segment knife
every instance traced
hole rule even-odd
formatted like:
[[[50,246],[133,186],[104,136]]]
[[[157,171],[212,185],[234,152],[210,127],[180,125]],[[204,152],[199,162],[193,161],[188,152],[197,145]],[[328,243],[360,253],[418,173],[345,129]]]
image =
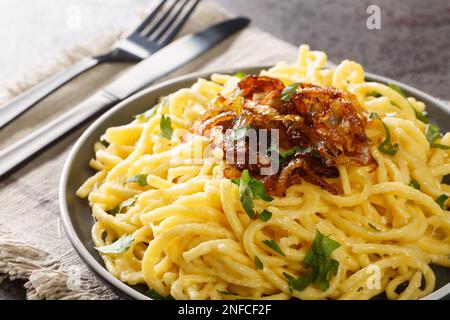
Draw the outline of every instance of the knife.
[[[19,141],[0,151],[0,177],[4,176],[24,161],[45,148],[75,128],[95,115],[111,107],[158,79],[194,59],[220,42],[248,25],[249,19],[240,17],[219,23],[195,34],[189,34],[173,42],[136,65],[110,84],[81,103]]]

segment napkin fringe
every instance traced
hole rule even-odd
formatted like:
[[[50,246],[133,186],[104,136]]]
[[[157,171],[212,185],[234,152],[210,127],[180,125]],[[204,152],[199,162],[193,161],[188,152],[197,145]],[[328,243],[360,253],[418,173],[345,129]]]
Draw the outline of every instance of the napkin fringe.
[[[117,299],[117,297],[108,290],[104,289],[102,285],[94,282],[90,279],[83,277],[77,269],[69,268],[63,266],[48,253],[37,248],[12,239],[0,239],[0,284],[4,279],[15,280],[25,280],[26,298],[32,300],[40,300],[45,299],[50,300],[59,299],[86,300],[109,299]]]

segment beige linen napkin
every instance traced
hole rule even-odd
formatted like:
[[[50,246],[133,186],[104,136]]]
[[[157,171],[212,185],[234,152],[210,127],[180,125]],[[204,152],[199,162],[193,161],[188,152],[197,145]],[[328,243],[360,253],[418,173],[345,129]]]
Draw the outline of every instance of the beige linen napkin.
[[[79,258],[65,234],[59,218],[58,197],[58,184],[63,165],[69,151],[86,126],[86,125],[36,157],[21,169],[0,182],[0,281],[5,278],[26,280],[27,299],[113,299],[118,297],[90,271]],[[286,43],[260,30],[251,27],[221,44],[201,57],[170,75],[172,77],[196,71],[215,70],[226,68],[262,64],[270,64],[280,61],[294,61],[296,57],[296,47]],[[120,72],[126,69],[131,64],[104,64],[79,77],[50,96],[5,128],[0,131],[0,149],[44,124],[78,103],[104,85]],[[8,87],[0,90],[0,105],[28,88],[86,56],[91,56],[107,50],[121,34],[111,34],[84,45],[64,51],[53,65],[43,68],[37,72],[31,72]],[[203,2],[198,8],[181,33],[200,30],[231,15],[209,2]]]

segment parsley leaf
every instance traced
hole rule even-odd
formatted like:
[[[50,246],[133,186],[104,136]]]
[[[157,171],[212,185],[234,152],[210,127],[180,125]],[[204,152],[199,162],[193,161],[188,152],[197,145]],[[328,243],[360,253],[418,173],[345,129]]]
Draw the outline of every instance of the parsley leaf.
[[[261,260],[256,256],[255,257],[255,265],[257,269],[263,269],[264,267],[264,266]]]
[[[295,82],[290,85],[285,87],[282,91],[281,96],[281,100],[285,101],[289,101],[291,98],[296,92],[299,86],[299,83]]]
[[[171,120],[170,116],[168,116],[162,115],[161,117],[160,124],[161,136],[165,138],[170,140],[171,138],[173,133],[173,129],[171,125]]]
[[[263,243],[267,246],[269,247],[276,252],[283,256],[285,256],[284,252],[281,249],[276,241],[272,240],[264,240]]]
[[[449,199],[449,196],[445,195],[447,194],[443,194],[439,196],[435,201],[443,210],[446,210],[445,202]]]
[[[380,95],[379,93],[375,91],[370,91],[372,92],[369,92],[365,95],[369,96],[376,97],[376,98],[381,97],[381,93]]]
[[[415,113],[417,119],[422,122],[428,124],[429,122],[429,120],[425,112],[421,112],[414,108],[408,101],[408,102],[413,109]],[[401,95],[406,99],[407,99],[407,96],[403,90],[397,85],[393,83],[389,83],[388,86],[392,89],[394,90]]]
[[[270,149],[271,152],[276,152],[282,160],[284,160],[288,159],[297,153],[310,153],[314,150],[312,147],[308,147],[302,148],[304,147],[295,146],[292,148],[288,150],[278,149],[276,147],[272,146]]]
[[[156,291],[152,289],[151,289],[144,294],[154,300],[175,300],[171,295],[165,296],[167,297],[162,296]]]
[[[409,184],[409,186],[415,189],[420,190],[420,184],[417,180],[413,179],[412,179]]]
[[[388,86],[392,89],[394,90],[402,96],[402,97],[407,98],[407,97],[404,91],[397,85],[393,83],[388,83]]]
[[[242,72],[238,72],[234,74],[234,77],[236,77],[240,79],[244,78],[246,75],[246,73]]]
[[[271,202],[273,198],[265,192],[264,185],[258,180],[251,177],[247,169],[242,172],[241,178],[231,179],[232,183],[239,185],[240,201],[242,205],[248,216],[252,219],[260,216],[254,210],[254,204],[253,200],[256,196],[265,201]],[[263,214],[263,219],[267,217],[270,219],[268,216],[267,210],[265,210],[260,214]]]
[[[427,127],[426,133],[426,137],[429,143],[431,148],[438,148],[446,150],[450,150],[450,146],[436,143],[434,142],[442,137],[442,135],[440,129],[437,125],[431,124],[430,123]]]
[[[289,286],[289,290],[290,290],[292,294],[292,290],[301,291],[303,291],[312,281],[312,273],[308,274],[310,275],[302,276],[296,278],[289,274],[285,272],[283,274],[286,278]]]
[[[216,290],[217,292],[223,295],[235,295],[235,294],[229,291]]]
[[[247,183],[243,182],[243,180],[241,177],[239,188],[240,197],[240,201],[244,209],[248,216],[252,219],[256,214],[253,208],[254,208],[253,198],[253,194],[250,188]]]
[[[441,134],[440,129],[437,125],[431,124],[427,126],[426,135],[426,137],[429,143],[431,144],[438,139],[441,138]]]
[[[155,116],[160,105],[158,104],[149,110],[145,112],[134,116],[135,119],[141,122],[142,122],[146,121],[150,119],[154,116]]]
[[[265,209],[258,215],[258,217],[259,219],[265,222],[269,221],[271,219],[272,215],[272,214],[269,210]]]
[[[134,196],[122,202],[112,209],[111,209],[109,213],[113,215],[120,214],[124,208],[127,208],[133,205],[135,202],[137,198],[137,195]]]
[[[382,120],[377,113],[373,112],[370,112],[369,117],[371,119],[379,119],[382,124],[385,130],[386,136],[384,141],[379,145],[378,150],[382,152],[390,155],[394,155],[399,151],[399,147],[398,143],[396,143],[392,144],[391,140],[390,131],[388,127]]]
[[[116,254],[125,252],[131,245],[134,241],[133,235],[125,235],[127,236],[123,236],[117,240],[113,243],[112,244],[100,247],[96,247],[97,250],[102,253],[107,254]]]
[[[341,245],[327,236],[325,236],[317,230],[315,238],[311,246],[307,252],[303,263],[306,267],[312,269],[310,273],[296,278],[286,273],[282,273],[287,279],[291,291],[294,290],[301,291],[305,289],[310,283],[314,283],[320,290],[325,291],[329,288],[329,281],[332,276],[336,276],[339,266],[339,261],[330,258],[331,253]]]
[[[148,185],[147,180],[147,178],[148,174],[140,174],[129,178],[127,181],[127,182],[136,183],[141,187],[146,186]]]
[[[429,122],[429,120],[426,112],[421,112],[417,110],[413,107],[416,117],[418,120],[426,124],[430,123]]]

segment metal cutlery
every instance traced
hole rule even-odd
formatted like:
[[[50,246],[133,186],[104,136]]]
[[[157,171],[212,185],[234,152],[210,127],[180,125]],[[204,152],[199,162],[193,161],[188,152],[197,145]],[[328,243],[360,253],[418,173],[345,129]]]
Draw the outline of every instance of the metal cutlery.
[[[45,97],[75,77],[101,63],[106,62],[114,62],[139,61],[147,57],[165,46],[174,38],[200,1],[201,0],[173,0],[167,4],[168,0],[155,0],[147,16],[139,26],[127,36],[114,44],[109,53],[96,57],[83,59],[66,70],[53,76],[20,95],[7,104],[0,107],[0,129]]]
[[[64,135],[95,115],[124,99],[156,80],[199,56],[206,51],[220,42],[248,25],[249,20],[245,18],[236,18],[217,24],[197,33],[187,35],[175,41],[146,59],[139,63],[103,89],[99,91],[83,102],[21,140],[0,151],[0,177],[5,175],[14,168]]]

